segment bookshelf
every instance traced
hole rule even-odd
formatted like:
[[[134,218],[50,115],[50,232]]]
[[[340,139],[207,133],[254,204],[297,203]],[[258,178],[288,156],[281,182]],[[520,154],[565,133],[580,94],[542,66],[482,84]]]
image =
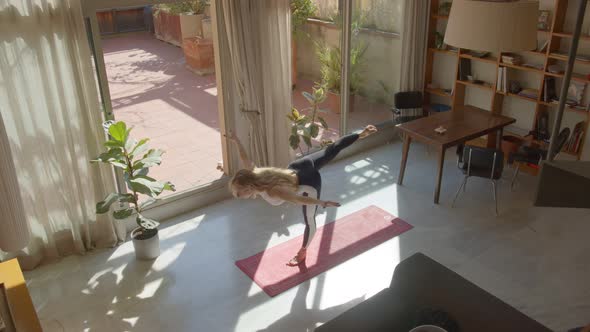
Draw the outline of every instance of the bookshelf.
[[[562,40],[572,39],[572,34],[563,31],[569,0],[555,0],[551,12],[551,24],[547,30],[538,30],[538,35],[548,41],[544,51],[533,50],[521,53],[535,57],[535,62],[539,64],[539,68],[511,64],[502,62],[502,53],[481,58],[468,54],[469,50],[461,49],[456,50],[444,49],[436,49],[435,44],[435,35],[437,31],[444,33],[440,28],[448,21],[448,15],[440,15],[438,11],[439,5],[450,0],[432,0],[428,31],[428,47],[425,70],[425,103],[432,103],[433,99],[444,99],[452,109],[465,103],[467,89],[477,89],[490,92],[489,110],[493,113],[499,114],[503,113],[504,98],[516,98],[527,102],[534,103],[534,117],[529,129],[534,130],[539,116],[546,111],[549,115],[557,110],[557,103],[544,101],[543,94],[545,79],[549,77],[560,79],[564,77],[564,73],[554,73],[547,70],[550,65],[560,64],[565,68],[566,55],[559,53]],[[538,90],[537,98],[531,98],[516,94],[496,90],[497,82],[499,78],[498,71],[502,66],[512,71],[517,71],[519,75],[530,75],[529,81],[534,81],[537,85],[528,87]],[[456,61],[455,75],[451,84],[453,91],[452,95],[439,88],[432,87],[435,56],[443,56],[454,57]],[[459,64],[461,59],[468,59],[473,62],[486,64],[495,70],[495,81],[479,84],[459,79]],[[577,152],[561,151],[579,160],[584,147],[585,139],[589,129],[590,119],[590,112],[567,106],[565,112],[576,114],[583,119],[583,132]],[[572,73],[572,80],[590,85],[590,77],[579,73]],[[590,65],[590,60],[582,59],[576,59],[576,64]],[[583,35],[579,43],[590,43],[590,35]],[[487,141],[490,146],[496,141],[495,134],[490,134]],[[556,89],[561,89],[559,84]],[[589,85],[585,89],[590,89]]]

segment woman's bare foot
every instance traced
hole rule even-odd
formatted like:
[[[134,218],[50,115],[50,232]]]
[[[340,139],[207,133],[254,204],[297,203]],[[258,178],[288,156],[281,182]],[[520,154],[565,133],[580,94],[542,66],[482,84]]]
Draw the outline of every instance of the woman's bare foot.
[[[368,136],[377,132],[377,128],[373,125],[367,125],[359,135],[359,139],[360,137],[362,139],[367,137]]]
[[[304,262],[306,258],[306,250],[305,248],[301,248],[295,257],[294,257],[286,264],[289,266],[297,266]]]

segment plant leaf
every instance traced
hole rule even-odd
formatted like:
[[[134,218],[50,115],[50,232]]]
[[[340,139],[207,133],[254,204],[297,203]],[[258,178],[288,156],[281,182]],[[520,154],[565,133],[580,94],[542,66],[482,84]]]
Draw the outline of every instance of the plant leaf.
[[[309,103],[313,104],[314,102],[314,96],[308,92],[307,91],[303,91],[302,94],[307,100]]]
[[[141,139],[132,149],[129,153],[129,155],[133,156],[136,155],[140,155],[144,153],[148,148],[149,147],[145,144],[150,140],[147,138],[143,138],[145,139]]]
[[[298,135],[298,127],[297,125],[293,125],[291,128],[291,134],[294,135]]]
[[[134,169],[133,173],[132,174],[133,177],[140,176],[146,176],[149,172],[149,168],[141,168],[139,169]]]
[[[137,143],[137,140],[134,139],[130,137],[128,137],[125,143],[125,149],[129,155],[129,150],[130,152]]]
[[[128,131],[125,123],[121,121],[120,121],[110,125],[109,129],[109,133],[113,140],[123,143],[125,143],[127,138]]]
[[[312,145],[311,138],[308,136],[302,136],[303,139],[305,143],[308,147],[311,147]]]
[[[127,194],[119,194],[119,202],[126,203],[133,203],[135,200],[133,194],[129,193],[125,193]]]
[[[108,163],[116,167],[126,169],[127,165],[124,160],[122,150],[119,148],[113,148],[108,151],[100,154],[96,159],[90,161],[93,162],[99,162]]]
[[[123,147],[123,145],[122,143],[115,140],[107,140],[107,141],[103,143],[105,147],[110,148],[119,148]]]
[[[108,212],[110,208],[110,206],[118,200],[120,196],[120,194],[116,193],[110,193],[105,199],[101,201],[96,204],[96,213],[98,214],[102,214]]]
[[[161,164],[163,151],[158,149],[150,149],[143,157],[143,158],[134,162],[133,167],[134,169],[145,168],[154,166],[159,165]]]
[[[171,181],[168,181],[164,182],[164,185],[163,190],[174,191],[172,192],[176,191],[175,185],[170,182]]]
[[[113,217],[118,220],[124,219],[132,215],[135,211],[133,208],[125,208],[127,209],[118,210],[113,212]]]
[[[138,215],[136,219],[136,221],[140,227],[144,228],[145,229],[154,229],[158,227],[159,225],[159,223],[154,220],[147,218],[142,215]]]
[[[300,142],[300,138],[299,135],[290,135],[289,140],[290,147],[294,150],[296,150],[299,146]]]
[[[149,196],[153,197],[157,196],[164,190],[165,184],[147,176],[138,176],[128,180],[128,183],[132,190]]]
[[[300,117],[301,116],[298,110],[294,108],[292,108],[291,113],[291,114],[294,118],[296,122]]]
[[[319,120],[321,124],[324,129],[328,129],[328,125],[324,118],[319,116],[318,115],[318,120]]]
[[[309,128],[310,135],[312,138],[316,138],[318,136],[319,132],[319,126],[317,124],[313,123],[312,123]]]

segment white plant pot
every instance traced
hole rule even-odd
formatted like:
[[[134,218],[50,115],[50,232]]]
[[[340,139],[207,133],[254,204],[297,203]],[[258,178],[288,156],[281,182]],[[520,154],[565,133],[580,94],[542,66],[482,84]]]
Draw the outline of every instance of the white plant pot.
[[[158,229],[156,229],[148,234],[144,234],[143,229],[139,227],[134,229],[131,233],[133,244],[135,250],[136,258],[140,260],[151,260],[156,258],[159,256],[160,252]]]

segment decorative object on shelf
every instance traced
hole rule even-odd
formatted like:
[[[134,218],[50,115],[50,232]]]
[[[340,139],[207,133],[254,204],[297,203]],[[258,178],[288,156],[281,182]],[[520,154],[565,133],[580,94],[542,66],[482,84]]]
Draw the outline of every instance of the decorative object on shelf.
[[[451,9],[452,3],[452,2],[445,1],[439,5],[438,12],[439,15],[445,15],[443,16],[449,15]]]
[[[551,11],[547,10],[540,10],[539,13],[537,27],[539,30],[543,30],[545,31],[549,30],[550,21],[550,17]]]
[[[518,94],[520,96],[536,100],[538,97],[539,91],[536,89],[524,88],[526,89],[522,89]]]
[[[447,25],[444,43],[455,47],[494,52],[509,52],[528,51],[536,48],[537,38],[538,7],[539,3],[535,1],[513,1],[507,2],[459,0],[454,0]]]
[[[522,88],[519,82],[514,80],[513,80],[509,82],[509,92],[514,94],[518,94],[522,89]]]
[[[570,81],[570,84],[568,88],[567,95],[567,103],[572,103],[570,104],[576,105],[580,104],[583,96],[586,85],[586,83],[584,83],[576,81]]]
[[[444,46],[446,46],[444,42],[444,34],[443,34],[440,32],[436,31],[435,34],[435,47],[438,49],[443,50],[447,47]]]
[[[565,71],[564,70],[562,66],[558,64],[552,64],[554,65],[549,65],[547,71],[548,69],[548,72],[557,74],[561,74]]]
[[[481,58],[487,57],[490,53],[491,52],[483,51],[479,51],[471,50],[467,53],[470,55],[474,57]]]

